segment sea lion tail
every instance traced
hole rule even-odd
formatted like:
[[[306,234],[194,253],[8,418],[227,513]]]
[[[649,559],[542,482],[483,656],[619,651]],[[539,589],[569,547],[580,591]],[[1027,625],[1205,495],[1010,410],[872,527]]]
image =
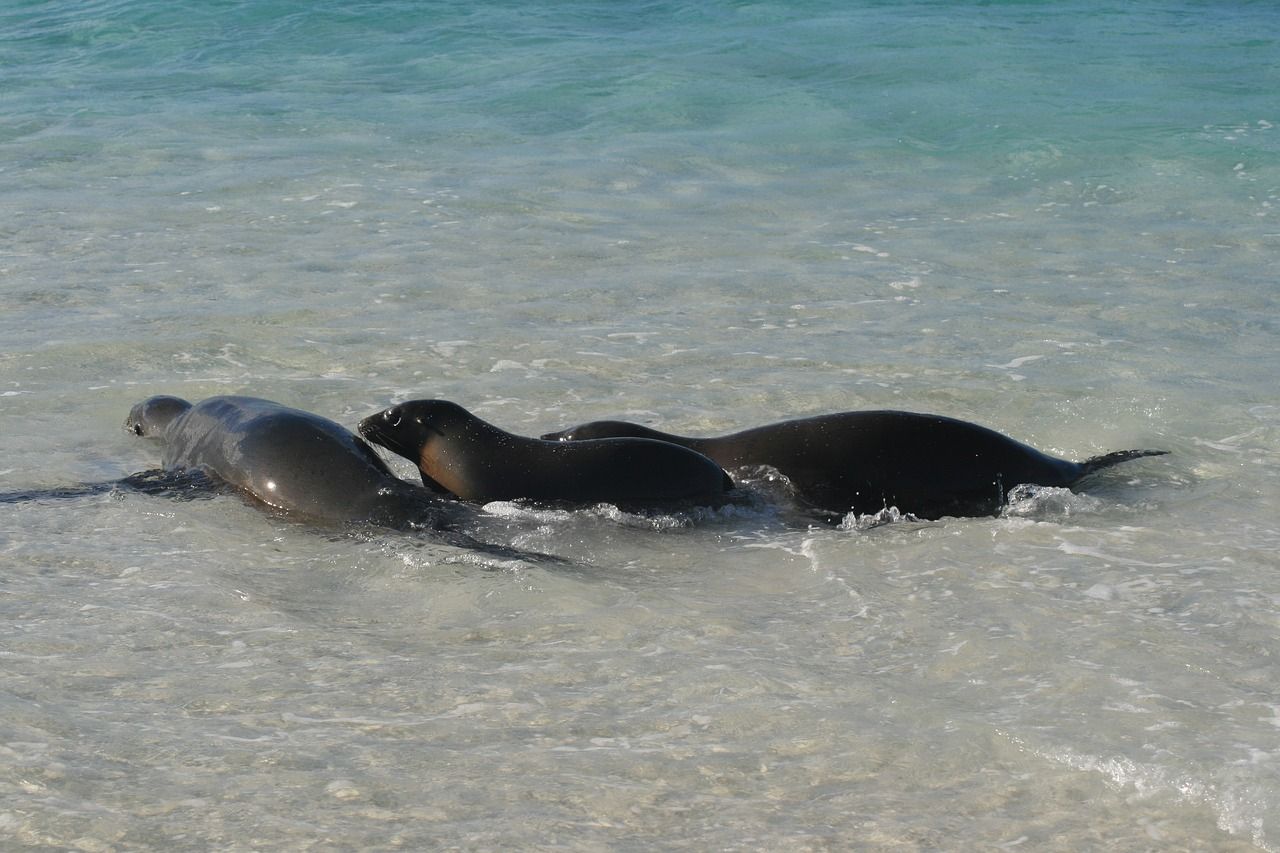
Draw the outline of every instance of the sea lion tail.
[[[1101,470],[1129,460],[1144,457],[1166,455],[1170,451],[1158,450],[1140,450],[1126,450],[1112,452],[1090,458],[1080,463],[1081,470],[1080,477],[1087,476]]]

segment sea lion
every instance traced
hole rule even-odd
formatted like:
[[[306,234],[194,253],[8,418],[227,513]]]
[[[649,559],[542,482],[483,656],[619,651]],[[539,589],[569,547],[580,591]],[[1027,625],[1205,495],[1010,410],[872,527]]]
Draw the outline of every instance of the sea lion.
[[[416,400],[394,406],[361,420],[358,430],[365,438],[413,461],[420,469],[425,487],[442,489],[468,501],[483,503],[500,500],[526,499],[537,502],[586,504],[609,503],[625,508],[683,504],[720,504],[734,483],[718,465],[700,453],[669,443],[643,438],[615,438],[569,443],[548,441],[511,434],[480,419],[457,404],[442,400]]]
[[[669,434],[625,421],[598,421],[544,435],[543,439],[570,442],[625,436],[666,441],[701,452],[727,469],[763,465],[774,468],[789,479],[801,501],[825,512],[871,514],[891,506],[924,520],[950,516],[979,516],[997,514],[1010,490],[1021,483],[1071,488],[1091,473],[1130,459],[1162,454],[1167,451],[1125,450],[1094,457],[1079,463],[1053,457],[982,426],[945,416],[886,410],[846,412],[779,422],[717,437],[697,438]]]
[[[426,526],[443,530],[451,525],[458,513],[455,508],[396,476],[368,443],[337,423],[317,415],[258,398],[239,396],[214,396],[194,404],[174,396],[154,396],[132,407],[124,427],[137,435],[162,441],[164,470],[200,470],[232,485],[269,506],[315,519],[339,522],[365,521],[395,527]]]

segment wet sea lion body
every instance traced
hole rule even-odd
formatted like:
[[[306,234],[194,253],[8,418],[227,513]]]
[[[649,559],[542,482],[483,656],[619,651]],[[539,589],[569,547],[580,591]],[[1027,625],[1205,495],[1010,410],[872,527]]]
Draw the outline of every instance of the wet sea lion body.
[[[451,401],[418,399],[392,407],[362,420],[358,429],[365,438],[417,463],[426,488],[442,490],[472,502],[524,499],[540,503],[613,504],[628,509],[684,504],[719,504],[734,484],[720,466],[700,453],[674,444],[643,438],[616,438],[567,443],[517,436],[486,422]]]
[[[337,423],[320,416],[263,399],[240,396],[215,396],[194,404],[177,397],[155,396],[133,406],[124,426],[139,436],[157,439],[163,444],[162,466],[166,471],[201,470],[243,491],[269,506],[315,519],[338,522],[367,522],[396,527],[418,525],[443,528],[451,525],[457,510],[395,476],[376,452],[363,440]]]
[[[642,437],[674,443],[701,452],[727,469],[766,465],[786,476],[803,502],[827,512],[870,514],[891,506],[922,519],[996,514],[1012,488],[1022,483],[1071,488],[1091,473],[1129,459],[1161,454],[1165,451],[1131,450],[1105,454],[1078,463],[1050,456],[986,427],[945,416],[883,410],[836,413],[779,422],[717,437],[695,438],[665,433],[625,421],[597,421],[542,436],[546,439],[570,442],[621,436]]]

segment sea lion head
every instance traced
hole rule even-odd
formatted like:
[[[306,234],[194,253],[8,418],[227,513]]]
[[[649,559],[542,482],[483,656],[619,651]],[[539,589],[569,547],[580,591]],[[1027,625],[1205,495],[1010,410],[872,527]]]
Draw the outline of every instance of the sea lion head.
[[[152,438],[159,438],[167,426],[179,416],[191,408],[191,403],[181,398],[167,395],[157,395],[149,398],[133,406],[124,423],[125,429],[138,436]]]
[[[457,404],[441,400],[415,400],[392,406],[360,421],[358,432],[369,441],[418,463],[423,450],[433,437],[446,436],[455,431],[460,423],[472,417]]]
[[[449,401],[429,399],[409,401],[396,405],[363,419],[358,426],[359,433],[369,441],[408,459],[419,468],[425,486],[433,490],[457,493],[456,487],[451,489],[436,478],[440,471],[439,452],[452,443],[448,439],[465,439],[467,433],[484,423],[460,406]]]

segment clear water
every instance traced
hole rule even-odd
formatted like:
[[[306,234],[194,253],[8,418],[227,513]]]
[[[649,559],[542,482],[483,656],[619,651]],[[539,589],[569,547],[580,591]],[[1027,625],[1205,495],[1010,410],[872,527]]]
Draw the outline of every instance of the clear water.
[[[503,563],[398,533],[343,534],[272,516],[230,496],[186,503],[126,493],[0,505],[0,844],[53,849],[1062,849],[1280,849],[1280,287],[1280,13],[1267,2],[417,3],[16,0],[0,7],[0,490],[106,480],[156,465],[157,450],[119,428],[130,405],[148,394],[255,393],[352,424],[395,399],[449,397],[510,430],[536,434],[592,418],[621,416],[704,435],[798,415],[858,408],[906,408],[970,418],[1072,459],[1126,447],[1164,447],[1173,455],[1118,468],[1083,494],[1033,490],[998,518],[813,527],[771,508],[656,518],[491,505],[480,524],[486,538],[567,557],[569,564]]]

